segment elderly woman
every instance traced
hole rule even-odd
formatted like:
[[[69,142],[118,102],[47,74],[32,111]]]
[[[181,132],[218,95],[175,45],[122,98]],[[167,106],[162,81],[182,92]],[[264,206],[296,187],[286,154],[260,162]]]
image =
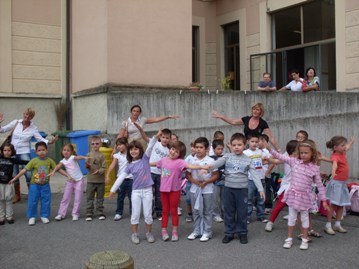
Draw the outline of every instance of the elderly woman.
[[[302,88],[303,92],[312,91],[312,90],[317,91],[319,90],[320,86],[320,81],[318,76],[316,76],[316,72],[314,68],[313,67],[309,67],[306,71],[306,77],[303,83],[301,84],[303,84]]]
[[[264,107],[262,103],[257,103],[252,106],[252,115],[243,117],[238,119],[234,119],[228,118],[215,111],[212,112],[212,116],[215,118],[220,119],[232,125],[244,125],[244,133],[246,137],[251,134],[262,134],[263,132],[268,136],[269,140],[274,147],[278,150],[280,150],[277,142],[273,136],[266,121],[261,118],[264,114]]]
[[[143,128],[145,124],[149,124],[156,123],[164,121],[168,119],[175,119],[179,117],[171,115],[169,116],[154,117],[150,118],[140,117],[140,116],[142,112],[142,108],[138,105],[133,105],[130,110],[131,114],[129,118],[127,120],[123,121],[122,126],[118,135],[117,138],[126,137],[127,137],[129,142],[133,141],[134,140],[139,140],[145,147],[146,143],[142,137],[140,130],[136,127],[134,123],[138,124]]]
[[[4,126],[0,126],[0,133],[12,131],[12,135],[11,142],[14,146],[16,151],[16,159],[21,160],[30,160],[30,141],[34,136],[37,141],[42,141],[48,144],[52,144],[57,140],[57,136],[53,137],[51,141],[43,138],[40,134],[37,127],[33,124],[32,120],[35,116],[35,112],[32,108],[27,108],[23,114],[23,119],[19,120],[14,120]],[[15,195],[13,201],[15,203],[20,201],[20,181],[15,182]],[[31,172],[25,174],[25,176],[28,186],[31,178]],[[19,171],[18,165],[16,165],[14,171],[15,176]],[[3,114],[0,113],[0,124],[3,120]]]

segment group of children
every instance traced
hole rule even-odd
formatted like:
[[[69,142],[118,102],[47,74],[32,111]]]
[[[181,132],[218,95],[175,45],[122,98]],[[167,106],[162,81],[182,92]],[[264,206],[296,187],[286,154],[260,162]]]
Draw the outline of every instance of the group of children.
[[[71,144],[64,145],[62,149],[63,158],[57,166],[47,155],[47,144],[39,141],[35,146],[37,157],[28,162],[25,167],[13,178],[13,165],[20,164],[12,158],[16,151],[11,144],[1,147],[0,170],[0,226],[6,222],[14,223],[11,199],[13,195],[13,182],[19,179],[27,171],[33,171],[29,189],[27,216],[31,226],[36,222],[38,201],[41,201],[40,217],[43,223],[49,223],[51,200],[50,177],[57,171],[68,178],[58,213],[54,219],[60,221],[64,219],[73,193],[74,197],[72,212],[72,220],[76,222],[79,218],[84,185],[84,177],[78,164],[78,160],[85,160],[88,171],[87,180],[87,190],[86,221],[91,221],[95,215],[102,221],[106,218],[103,207],[105,186],[109,181],[110,172],[117,168],[117,178],[110,191],[110,199],[118,191],[117,206],[114,221],[120,220],[123,215],[124,199],[127,193],[130,203],[132,242],[136,244],[140,243],[138,227],[142,208],[146,229],[146,238],[149,243],[156,242],[152,232],[153,213],[162,223],[161,237],[165,241],[170,239],[168,232],[169,215],[172,217],[171,241],[178,241],[178,210],[182,189],[182,179],[187,180],[187,222],[193,221],[193,232],[187,237],[190,241],[200,237],[200,242],[207,242],[212,236],[212,221],[222,222],[224,217],[224,234],[223,243],[228,243],[238,236],[241,244],[246,244],[248,231],[247,226],[251,221],[254,198],[256,202],[257,221],[266,222],[265,231],[272,231],[274,222],[281,210],[288,204],[289,209],[288,226],[288,237],[282,247],[289,248],[293,245],[293,235],[298,214],[300,217],[301,249],[308,249],[309,235],[319,235],[312,229],[309,211],[313,208],[313,184],[318,191],[318,196],[329,213],[324,231],[331,235],[347,232],[341,225],[343,207],[350,204],[349,194],[346,185],[348,178],[348,165],[345,152],[355,143],[353,138],[348,142],[344,137],[338,136],[332,138],[326,146],[334,151],[330,159],[323,156],[317,151],[314,141],[308,139],[308,134],[304,131],[298,131],[296,140],[289,141],[286,148],[286,153],[282,154],[270,148],[266,135],[253,135],[246,137],[240,133],[233,134],[225,151],[223,132],[217,131],[211,145],[207,138],[199,137],[191,145],[191,153],[185,160],[186,146],[180,141],[171,142],[171,131],[167,129],[161,130],[152,138],[148,138],[140,126],[137,126],[148,143],[147,149],[138,141],[128,142],[126,137],[117,138],[112,162],[106,174],[105,158],[100,152],[101,138],[97,136],[91,137],[91,152],[86,156],[77,156]],[[264,216],[264,209],[266,182],[274,165],[284,162],[284,177],[278,193],[279,197],[268,222]],[[319,164],[320,160],[332,162],[332,179],[325,190],[321,180]],[[331,221],[333,209],[336,213],[336,221],[332,228]],[[93,210],[96,198],[96,212]],[[330,206],[326,203],[328,198]]]

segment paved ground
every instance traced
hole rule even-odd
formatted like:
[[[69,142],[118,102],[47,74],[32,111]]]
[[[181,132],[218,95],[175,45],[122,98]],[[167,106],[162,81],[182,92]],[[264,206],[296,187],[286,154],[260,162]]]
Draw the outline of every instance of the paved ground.
[[[39,220],[35,226],[28,226],[25,214],[27,201],[25,193],[22,201],[14,206],[16,222],[12,225],[6,224],[0,227],[0,269],[19,269],[84,268],[84,264],[92,254],[106,250],[123,250],[133,257],[136,269],[147,268],[256,268],[359,268],[358,252],[359,226],[359,216],[347,216],[342,224],[350,231],[346,234],[338,234],[334,236],[325,235],[321,238],[314,238],[308,251],[303,251],[299,249],[300,240],[296,240],[291,250],[286,250],[281,247],[286,236],[286,222],[281,217],[287,212],[282,212],[275,225],[275,229],[270,233],[264,231],[264,224],[256,222],[249,225],[249,241],[248,245],[241,245],[237,239],[226,245],[221,243],[223,235],[223,224],[215,223],[213,228],[214,236],[209,242],[190,241],[185,238],[191,231],[191,224],[185,223],[184,216],[180,217],[179,242],[164,242],[159,239],[160,233],[160,222],[155,219],[153,230],[157,241],[153,244],[147,243],[144,239],[144,225],[142,219],[140,227],[142,239],[140,245],[135,245],[130,242],[130,226],[128,212],[126,207],[125,218],[118,222],[112,221],[117,201],[106,199],[105,208],[108,217],[105,221],[95,220],[87,223],[82,216],[78,222],[73,222],[70,217],[60,222],[53,221],[61,198],[65,179],[60,176],[55,176],[52,180],[53,201],[52,206],[52,221],[48,224],[42,224]],[[314,226],[321,231],[325,221],[324,217],[314,216]],[[184,199],[182,203],[184,208]]]

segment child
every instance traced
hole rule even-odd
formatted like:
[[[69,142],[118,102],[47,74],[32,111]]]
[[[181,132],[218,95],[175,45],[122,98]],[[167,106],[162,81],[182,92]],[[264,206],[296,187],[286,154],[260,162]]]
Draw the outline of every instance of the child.
[[[323,207],[328,208],[325,195],[325,190],[320,178],[320,167],[316,164],[318,159],[318,154],[314,143],[310,141],[303,141],[298,144],[296,151],[296,157],[289,157],[279,153],[274,150],[270,150],[270,147],[266,144],[267,148],[274,157],[290,165],[291,167],[291,183],[282,200],[284,202],[288,205],[289,209],[288,228],[288,237],[285,241],[283,248],[290,249],[293,243],[293,234],[298,213],[300,213],[302,227],[301,229],[303,234],[300,249],[304,250],[308,249],[309,210],[311,210],[313,206],[311,196],[312,185],[315,181],[319,192],[319,197],[323,202]]]
[[[40,213],[41,221],[45,224],[50,223],[49,219],[51,206],[51,191],[49,181],[50,179],[49,174],[51,170],[55,168],[56,164],[52,159],[47,157],[48,151],[46,142],[37,142],[35,145],[35,150],[38,157],[33,158],[9,183],[13,183],[17,180],[28,171],[32,171],[32,176],[30,182],[28,197],[28,203],[27,216],[29,219],[28,223],[30,226],[35,225],[37,214],[37,210],[39,199],[41,203]],[[65,176],[68,176],[68,174],[62,170],[59,172]]]
[[[150,158],[150,163],[155,163],[162,159],[162,158],[170,156],[169,155],[169,144],[171,140],[171,131],[168,129],[163,129],[159,141],[156,142],[152,151]],[[154,190],[155,208],[154,208],[157,219],[160,220],[162,219],[162,206],[160,194],[161,171],[161,170],[156,167],[151,167],[151,176],[154,183]]]
[[[265,176],[263,168],[262,159],[264,156],[261,150],[258,149],[258,141],[259,143],[258,135],[254,134],[250,134],[252,135],[248,135],[248,144],[249,148],[243,152],[247,156],[252,160],[257,174],[260,178],[263,186],[265,180]],[[255,197],[257,201],[256,208],[257,220],[265,223],[269,221],[264,217],[264,200],[260,196],[259,192],[254,183],[252,177],[252,173],[249,174],[248,191],[248,216],[247,223],[249,224],[251,221],[251,216],[253,209],[253,200]]]
[[[94,200],[96,196],[96,210],[99,220],[105,220],[106,218],[103,211],[104,209],[103,204],[104,200],[105,188],[105,178],[106,160],[103,154],[99,151],[101,144],[101,138],[98,136],[93,136],[91,139],[91,151],[87,155],[86,167],[89,172],[87,176],[87,191],[86,189],[87,198],[86,221],[92,221],[94,213]]]
[[[296,139],[298,142],[302,142],[306,140],[308,140],[309,136],[308,132],[304,130],[299,130],[296,134]]]
[[[224,133],[222,131],[218,130],[216,131],[215,132],[213,136],[213,141],[215,140],[219,140],[224,141]],[[212,145],[213,144],[211,144],[209,152],[209,156],[211,156],[215,155],[214,153],[214,149]]]
[[[192,183],[190,191],[191,205],[192,205],[194,224],[194,230],[187,238],[192,241],[201,235],[200,242],[207,242],[212,236],[212,223],[213,201],[213,182],[219,178],[219,171],[213,171],[212,173],[202,174],[196,170],[188,170],[185,177]],[[190,164],[194,164],[203,166],[207,166],[214,163],[214,160],[207,155],[209,148],[209,143],[208,139],[204,137],[200,137],[194,141],[194,145],[196,154]]]
[[[159,131],[150,141],[145,153],[141,143],[135,140],[129,144],[127,155],[128,165],[115,182],[110,191],[109,197],[111,198],[127,176],[128,177],[132,173],[133,177],[132,193],[131,198],[132,204],[131,225],[132,235],[131,240],[135,245],[140,243],[138,232],[138,227],[141,210],[141,206],[143,206],[143,213],[146,225],[146,237],[148,242],[151,243],[156,242],[151,232],[153,219],[152,218],[152,205],[153,193],[152,189],[153,181],[151,177],[149,159],[153,148],[156,142],[163,132]]]
[[[4,225],[6,220],[9,224],[13,224],[15,222],[13,216],[13,205],[12,200],[14,196],[14,185],[8,184],[12,177],[15,164],[27,164],[29,161],[18,160],[12,157],[16,155],[15,149],[13,145],[9,143],[5,143],[0,150],[0,225]]]
[[[223,198],[224,177],[224,166],[223,166],[218,169],[220,174],[219,179],[214,182],[214,187],[213,196],[214,200],[213,213],[213,219],[214,221],[219,223],[223,222],[222,216],[224,211]],[[213,158],[215,160],[223,156],[224,144],[223,140],[217,139],[218,140],[213,140],[212,145],[213,153],[215,153],[209,157]]]
[[[224,206],[224,217],[225,235],[221,243],[227,244],[234,239],[235,234],[239,234],[240,244],[248,244],[247,231],[248,233],[247,226],[248,205],[247,201],[248,195],[248,191],[249,171],[252,175],[252,179],[258,190],[262,199],[265,198],[264,190],[259,176],[255,168],[253,160],[243,154],[246,144],[246,139],[244,135],[240,133],[234,133],[230,140],[231,148],[231,152],[218,159],[213,165],[215,167],[220,167],[225,165]]]
[[[289,164],[285,163],[284,164],[284,175],[281,182],[280,187],[277,193],[278,197],[277,203],[276,204],[270,216],[269,220],[270,221],[266,224],[265,229],[267,232],[271,232],[273,228],[274,222],[280,213],[286,205],[287,204],[282,201],[285,193],[289,187],[291,180],[291,168]],[[294,157],[295,152],[298,142],[297,140],[292,140],[287,143],[286,148],[286,153],[283,154],[290,157]],[[274,161],[277,165],[277,160],[273,160],[270,162]],[[279,161],[279,163],[283,163],[281,162]]]
[[[59,209],[58,214],[55,218],[55,220],[60,221],[65,218],[69,204],[71,200],[72,193],[74,193],[74,202],[72,212],[72,220],[76,221],[79,219],[81,204],[83,193],[83,186],[84,182],[82,173],[77,160],[87,160],[88,158],[84,156],[76,156],[76,153],[72,144],[65,144],[62,148],[62,156],[63,158],[60,162],[48,176],[53,176],[57,170],[64,166],[66,171],[69,175]]]
[[[332,178],[326,188],[326,195],[330,202],[330,208],[327,215],[327,222],[325,226],[324,230],[327,234],[334,235],[336,231],[340,233],[345,233],[348,231],[341,226],[341,220],[343,213],[343,207],[351,204],[350,201],[349,192],[347,187],[348,173],[348,164],[346,156],[346,151],[350,149],[353,144],[355,140],[353,138],[348,142],[346,138],[341,136],[334,136],[331,140],[326,143],[327,148],[334,150],[331,157],[332,163]],[[336,219],[335,224],[333,228],[331,222],[334,210],[336,213]]]
[[[161,179],[160,192],[162,204],[162,231],[161,233],[163,241],[167,241],[169,237],[167,230],[169,216],[170,212],[172,216],[172,236],[171,241],[178,241],[178,226],[179,222],[178,215],[178,211],[179,199],[181,195],[181,176],[182,172],[185,168],[190,169],[202,169],[204,166],[187,164],[183,159],[185,157],[186,149],[185,145],[180,141],[172,143],[168,157],[163,158],[156,163],[156,167],[161,170]]]
[[[191,182],[186,179],[186,185],[185,189],[186,195],[186,200],[187,214],[185,220],[188,223],[193,222],[193,216],[191,202],[190,196]],[[191,150],[191,154],[188,155],[185,159],[186,163],[191,163],[194,158],[195,154],[194,140],[190,144]]]
[[[120,176],[127,166],[128,162],[126,156],[127,156],[128,142],[127,138],[123,137],[116,140],[116,147],[119,152],[113,155],[113,160],[111,164],[108,169],[106,177],[106,181],[109,182],[109,177],[112,170],[118,165],[117,178]],[[113,221],[117,221],[121,219],[123,215],[124,201],[126,194],[129,200],[129,213],[131,214],[132,207],[131,198],[133,177],[134,176],[130,175],[125,178],[118,191],[117,206],[116,213]]]

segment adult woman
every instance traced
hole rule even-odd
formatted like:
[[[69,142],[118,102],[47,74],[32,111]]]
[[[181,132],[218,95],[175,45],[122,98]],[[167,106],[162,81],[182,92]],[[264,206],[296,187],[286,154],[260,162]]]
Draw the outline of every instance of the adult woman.
[[[215,111],[212,112],[212,117],[220,119],[232,125],[244,125],[244,133],[246,137],[251,134],[262,134],[263,132],[268,136],[271,143],[277,150],[280,150],[277,142],[273,136],[266,121],[261,118],[264,114],[264,107],[262,103],[257,103],[252,106],[252,115],[243,117],[238,119],[234,119],[228,118]]]
[[[151,117],[152,118],[139,117],[142,112],[142,108],[138,105],[133,105],[130,110],[131,114],[129,118],[125,121],[122,122],[122,127],[117,137],[117,138],[126,137],[128,138],[128,142],[130,142],[134,140],[138,140],[145,145],[146,145],[146,143],[143,139],[140,130],[136,127],[134,123],[136,122],[138,124],[143,128],[145,124],[149,124],[156,123],[164,121],[168,119],[175,119],[179,117],[177,116],[169,115],[171,116]]]
[[[52,144],[57,140],[57,136],[53,137],[51,141],[43,138],[40,134],[37,127],[30,121],[35,117],[35,112],[32,108],[28,108],[24,111],[22,120],[14,120],[4,126],[0,126],[0,133],[7,132],[13,130],[12,135],[11,142],[14,146],[16,151],[16,159],[21,160],[30,160],[30,141],[33,136],[38,141],[42,141],[48,144]],[[15,203],[20,201],[20,181],[15,182],[15,195],[13,201]],[[25,176],[28,186],[31,178],[31,172],[25,174]],[[19,166],[17,164],[14,168],[14,175],[18,174],[19,170]],[[3,116],[0,112],[0,124],[3,120]]]
[[[303,83],[302,90],[305,92],[315,90],[313,91],[318,91],[320,87],[320,84],[319,77],[316,76],[316,72],[314,68],[313,67],[309,67],[306,71],[306,78],[304,82]]]

